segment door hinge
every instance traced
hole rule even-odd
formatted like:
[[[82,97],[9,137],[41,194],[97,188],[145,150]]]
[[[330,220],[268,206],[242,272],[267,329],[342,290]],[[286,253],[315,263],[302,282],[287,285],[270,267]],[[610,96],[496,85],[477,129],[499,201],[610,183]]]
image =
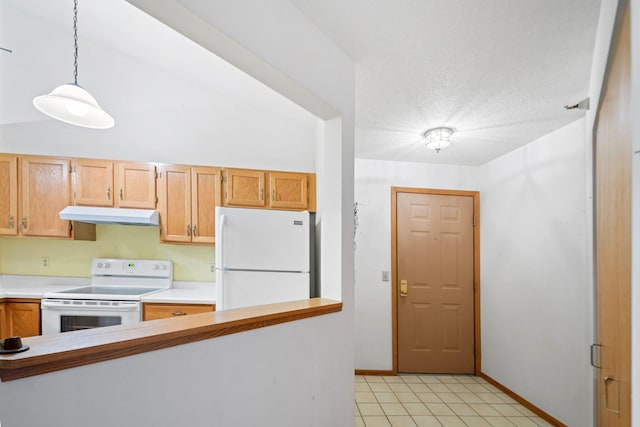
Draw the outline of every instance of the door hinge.
[[[477,216],[475,215],[473,215],[473,227],[476,227],[477,225]]]

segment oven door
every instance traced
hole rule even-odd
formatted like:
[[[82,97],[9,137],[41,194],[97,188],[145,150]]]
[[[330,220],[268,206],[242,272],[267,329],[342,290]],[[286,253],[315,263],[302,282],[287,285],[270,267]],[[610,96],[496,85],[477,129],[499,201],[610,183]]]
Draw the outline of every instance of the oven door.
[[[141,321],[141,303],[134,301],[112,301],[44,299],[41,304],[42,335],[101,327],[137,323]]]

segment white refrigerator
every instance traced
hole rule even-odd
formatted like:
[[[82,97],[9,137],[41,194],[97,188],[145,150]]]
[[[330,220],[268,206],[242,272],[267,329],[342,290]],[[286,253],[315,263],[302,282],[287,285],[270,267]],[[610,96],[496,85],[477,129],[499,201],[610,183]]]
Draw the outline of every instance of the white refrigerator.
[[[311,291],[311,242],[313,229],[309,212],[252,209],[216,207],[216,236],[215,255],[216,277],[216,310],[222,310],[303,299],[309,299]]]

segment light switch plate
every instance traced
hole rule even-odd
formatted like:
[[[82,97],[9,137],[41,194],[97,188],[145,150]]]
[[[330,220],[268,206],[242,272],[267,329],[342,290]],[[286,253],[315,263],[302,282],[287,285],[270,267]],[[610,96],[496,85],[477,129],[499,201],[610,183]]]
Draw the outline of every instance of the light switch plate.
[[[389,271],[382,271],[382,281],[384,282],[388,282],[389,280]]]

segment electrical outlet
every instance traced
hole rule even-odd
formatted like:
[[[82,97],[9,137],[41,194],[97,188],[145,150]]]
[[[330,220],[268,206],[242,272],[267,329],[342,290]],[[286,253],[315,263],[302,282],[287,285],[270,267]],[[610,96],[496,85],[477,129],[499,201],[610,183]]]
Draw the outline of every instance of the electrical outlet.
[[[40,258],[41,262],[41,267],[44,268],[49,268],[50,266],[50,257],[46,256],[43,256]]]
[[[210,263],[210,272],[213,273],[215,272],[215,265],[214,263]]]

